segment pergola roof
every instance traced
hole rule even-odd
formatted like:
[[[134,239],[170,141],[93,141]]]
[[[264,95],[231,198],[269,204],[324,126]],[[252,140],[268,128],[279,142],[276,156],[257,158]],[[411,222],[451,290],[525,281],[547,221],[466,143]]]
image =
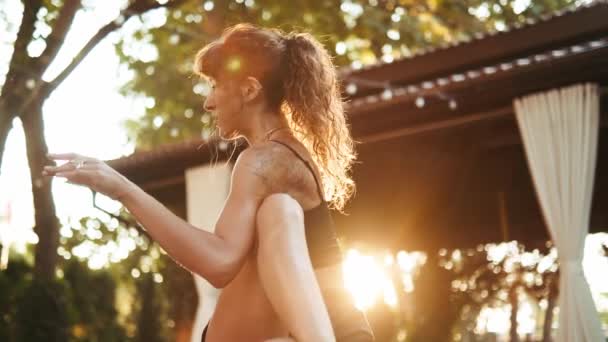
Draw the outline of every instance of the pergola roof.
[[[389,63],[380,62],[376,64],[365,66],[358,70],[346,68],[341,71],[342,78],[346,81],[364,81],[358,93],[364,95],[378,90],[376,86],[365,88],[365,82],[388,83],[392,85],[406,85],[478,68],[479,66],[492,65],[522,57],[526,57],[586,41],[605,37],[608,32],[606,21],[608,14],[608,0],[599,0],[578,7],[574,6],[534,19],[530,18],[523,24],[516,24],[503,30],[477,34],[470,40],[458,41],[435,48],[430,48],[409,58],[399,59]]]
[[[437,49],[409,58],[341,72],[344,84],[355,83],[358,91],[350,96],[347,112],[353,136],[358,142],[359,163],[353,168],[358,190],[346,211],[350,214],[335,217],[340,231],[349,233],[350,238],[388,247],[429,250],[441,247],[461,247],[483,242],[516,239],[530,243],[543,242],[548,238],[535,196],[512,106],[513,99],[535,92],[582,82],[595,82],[605,87],[608,80],[608,1],[598,1],[578,8],[560,12],[503,32],[481,35],[473,40]],[[174,201],[176,192],[183,192],[184,169],[226,159],[244,146],[228,146],[225,142],[197,140],[163,147],[149,152],[138,152],[130,156],[109,162],[116,169],[148,190],[164,188]],[[608,173],[608,102],[605,95],[602,101],[602,121],[591,231],[608,230],[608,177],[598,177]]]

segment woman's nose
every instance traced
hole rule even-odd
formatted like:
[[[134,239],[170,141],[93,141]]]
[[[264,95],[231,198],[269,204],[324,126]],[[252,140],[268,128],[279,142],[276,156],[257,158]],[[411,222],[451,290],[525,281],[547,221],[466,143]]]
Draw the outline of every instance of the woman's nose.
[[[211,112],[215,110],[215,106],[212,102],[207,99],[204,103],[203,106],[204,110],[208,112]]]

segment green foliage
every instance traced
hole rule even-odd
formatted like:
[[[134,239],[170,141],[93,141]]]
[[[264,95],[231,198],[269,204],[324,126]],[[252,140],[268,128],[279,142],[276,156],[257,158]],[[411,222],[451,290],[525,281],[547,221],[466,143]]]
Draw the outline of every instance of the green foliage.
[[[71,284],[78,284],[72,288],[74,295],[73,301],[81,308],[78,323],[78,331],[84,340],[98,339],[100,341],[129,340],[142,341],[174,341],[178,326],[189,328],[198,303],[192,275],[172,260],[143,230],[139,230],[126,211],[120,211],[120,220],[100,213],[99,217],[88,217],[72,223],[70,228],[71,236],[61,238],[60,254],[65,260],[61,265],[65,278]],[[93,259],[90,255],[80,260],[78,249],[86,245],[93,255],[113,246],[124,246],[132,245],[126,253],[104,265],[102,270],[89,270],[84,261]],[[103,327],[110,327],[113,323],[115,328],[113,331],[103,331]],[[126,334],[125,338],[117,338],[121,334]],[[118,248],[112,255],[119,255]],[[91,288],[96,288],[95,293],[91,294]]]
[[[8,269],[0,272],[0,310],[2,314],[0,321],[0,341],[102,341],[106,342],[127,340],[124,328],[118,324],[115,306],[115,281],[108,271],[92,271],[82,262],[72,259],[61,263],[58,277],[49,283],[33,279],[33,266],[18,254],[11,259]]]
[[[517,293],[522,293],[531,300],[537,303],[542,300],[555,301],[557,294],[557,284],[559,277],[559,271],[557,263],[557,250],[548,243],[548,249],[542,252],[538,249],[531,251],[526,251],[524,246],[514,241],[507,243],[479,245],[477,249],[457,250],[452,251],[442,250],[439,265],[452,273],[450,304],[452,308],[459,312],[459,320],[454,327],[454,333],[466,333],[474,330],[478,315],[484,307],[498,307],[508,304],[513,304],[513,298],[518,298]]]
[[[187,279],[192,283],[192,276],[173,262],[143,235],[128,225],[100,215],[102,218],[84,218],[72,224],[70,237],[62,236],[59,250],[60,258],[56,279],[49,283],[41,283],[33,279],[33,263],[27,260],[27,255],[11,255],[9,267],[0,273],[0,341],[113,341],[152,340],[145,337],[147,333],[156,333],[160,342],[174,340],[168,321],[175,320],[174,312],[180,313],[180,306],[191,309],[187,312],[189,320],[193,317],[196,304],[196,293],[193,286],[188,287]],[[137,247],[122,260],[99,270],[91,270],[87,264],[88,258],[78,258],[75,251],[84,244],[89,245],[94,252],[127,237],[133,238]],[[152,276],[165,273],[163,283],[150,282]],[[142,276],[135,278],[132,274],[133,269],[141,270]],[[150,272],[143,272],[143,264],[150,264]],[[119,287],[123,294],[118,301]],[[122,314],[116,310],[119,306],[123,309]],[[138,339],[143,333],[144,339]]]
[[[17,294],[25,292],[26,288],[32,279],[32,268],[31,264],[27,263],[24,258],[11,255],[11,261],[7,269],[0,272],[0,302],[0,341],[13,341],[16,331],[16,314]]]
[[[117,322],[117,312],[115,305],[116,282],[108,271],[103,271],[90,270],[87,265],[74,259],[71,259],[63,264],[64,281],[69,284],[71,296],[71,303],[74,307],[73,317],[71,317],[72,335],[71,341],[124,341],[126,337],[124,329]]]
[[[324,0],[284,2],[273,0],[227,0],[223,1],[188,1],[181,7],[164,12],[166,23],[156,26],[150,25],[147,15],[139,19],[144,25],[133,35],[125,35],[117,45],[117,53],[134,73],[134,78],[123,87],[123,93],[151,98],[148,102],[144,117],[126,122],[129,135],[139,149],[149,149],[158,145],[212,134],[214,124],[212,118],[201,108],[207,88],[192,72],[192,61],[197,50],[219,36],[223,29],[235,23],[248,22],[268,27],[311,32],[334,54],[337,66],[352,66],[356,68],[362,65],[411,56],[431,47],[469,39],[477,32],[495,31],[556,10],[572,4],[574,0],[538,0],[521,9],[515,0],[466,1],[448,0],[356,0],[330,1]],[[144,58],[137,54],[142,45],[153,45],[158,57]]]
[[[68,315],[70,302],[68,296],[68,291],[65,283],[57,280],[48,281],[33,279],[16,296],[15,302],[16,306],[15,315],[15,340],[24,342],[35,341],[67,341],[69,334],[69,320]]]

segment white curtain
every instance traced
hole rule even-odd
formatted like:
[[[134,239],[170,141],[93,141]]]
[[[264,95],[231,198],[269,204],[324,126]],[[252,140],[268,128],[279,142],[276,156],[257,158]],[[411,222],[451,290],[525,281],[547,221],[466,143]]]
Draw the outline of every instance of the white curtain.
[[[582,269],[582,263],[584,244],[588,229],[595,169],[599,124],[599,98],[597,84],[580,84],[569,87],[531,95],[514,101],[517,119],[526,151],[528,162],[545,219],[558,252],[560,268],[559,299],[559,326],[556,340],[561,342],[592,341],[604,341],[600,320]]]

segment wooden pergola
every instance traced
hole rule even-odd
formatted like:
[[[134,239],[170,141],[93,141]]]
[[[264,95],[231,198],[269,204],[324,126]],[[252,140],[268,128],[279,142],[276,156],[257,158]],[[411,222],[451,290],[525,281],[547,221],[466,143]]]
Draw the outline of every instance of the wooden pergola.
[[[345,93],[349,98],[347,111],[354,139],[358,141],[358,162],[353,169],[358,191],[346,209],[347,215],[334,215],[339,233],[345,240],[376,248],[434,251],[440,248],[467,248],[481,243],[517,240],[531,247],[543,245],[549,238],[535,195],[513,108],[514,99],[536,92],[583,82],[594,82],[606,89],[608,80],[608,3],[602,1],[551,15],[499,32],[479,36],[470,41],[442,47],[412,57],[341,72]],[[234,159],[243,146],[229,146],[219,141],[206,142],[197,140],[176,144],[110,161],[111,165],[182,216],[186,217],[185,170],[192,167]],[[608,231],[608,96],[603,95],[601,107],[601,125],[590,232]]]

